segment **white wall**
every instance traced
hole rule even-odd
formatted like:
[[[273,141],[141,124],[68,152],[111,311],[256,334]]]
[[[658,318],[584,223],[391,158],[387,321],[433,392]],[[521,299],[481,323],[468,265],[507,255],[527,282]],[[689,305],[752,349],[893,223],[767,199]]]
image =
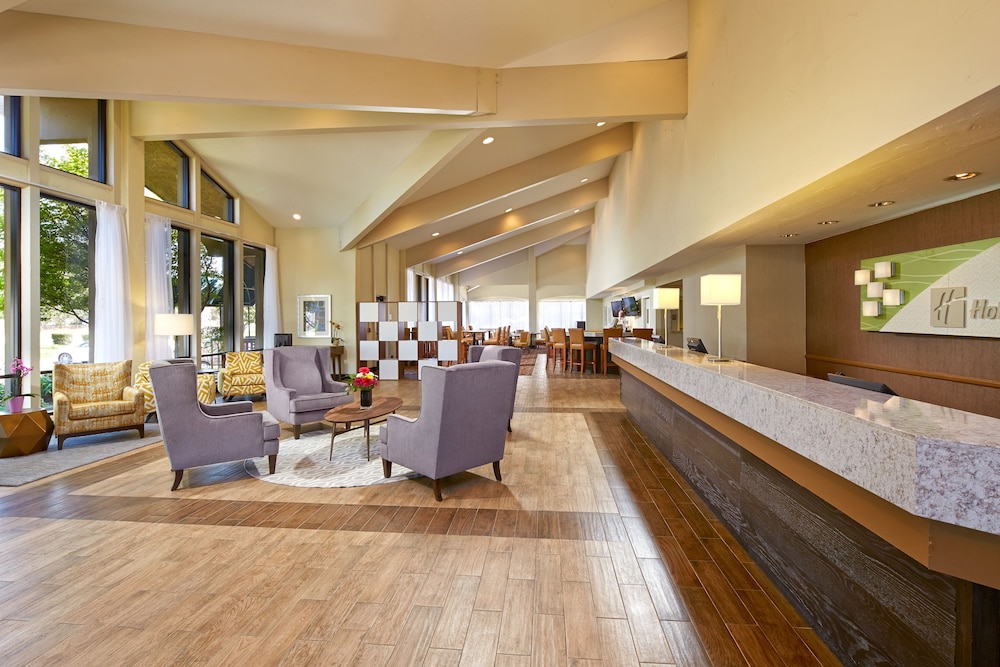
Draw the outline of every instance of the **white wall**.
[[[595,294],[627,281],[637,271],[653,265],[950,110],[1000,85],[1000,41],[995,36],[995,26],[1000,24],[1000,2],[967,0],[938,3],[886,0],[879,2],[795,3],[784,0],[691,0],[689,4],[689,114],[685,120],[642,123],[636,126],[634,150],[618,159],[611,175],[609,200],[597,206],[597,221],[591,236],[592,247],[600,248],[602,260],[589,263],[586,294]]]

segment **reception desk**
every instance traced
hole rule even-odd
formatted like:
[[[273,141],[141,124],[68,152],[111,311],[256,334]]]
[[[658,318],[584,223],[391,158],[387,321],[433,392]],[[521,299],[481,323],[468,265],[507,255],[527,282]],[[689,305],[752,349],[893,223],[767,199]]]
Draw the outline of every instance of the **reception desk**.
[[[863,664],[998,664],[1000,647],[1000,420],[739,362],[710,363],[704,355],[647,341],[612,339],[609,350],[622,370],[622,401],[643,432],[674,465],[845,662]]]

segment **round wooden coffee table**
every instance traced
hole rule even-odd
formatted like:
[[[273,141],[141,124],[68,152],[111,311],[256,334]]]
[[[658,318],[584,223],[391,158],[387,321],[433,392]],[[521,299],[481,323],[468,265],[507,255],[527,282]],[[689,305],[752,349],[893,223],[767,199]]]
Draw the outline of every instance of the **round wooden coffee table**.
[[[402,399],[390,396],[374,398],[370,408],[362,409],[359,403],[345,404],[332,409],[324,415],[324,419],[332,424],[332,430],[329,457],[332,461],[333,444],[336,436],[363,427],[366,439],[367,457],[370,461],[370,425],[378,419],[386,417],[400,408],[403,403]],[[350,424],[361,422],[361,425],[352,428]],[[344,424],[342,431],[337,429],[338,424]]]

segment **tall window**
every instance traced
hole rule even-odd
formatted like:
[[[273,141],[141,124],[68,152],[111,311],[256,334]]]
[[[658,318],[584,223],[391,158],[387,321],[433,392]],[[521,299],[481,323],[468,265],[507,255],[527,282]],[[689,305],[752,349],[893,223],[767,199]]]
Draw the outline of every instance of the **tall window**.
[[[105,155],[105,101],[99,100],[53,98],[40,98],[40,137],[39,156],[42,164],[100,182],[106,182]]]
[[[509,326],[513,329],[519,329],[524,330],[528,329],[529,319],[528,300],[479,300],[468,302],[469,318],[469,323],[478,328],[494,328],[502,326]]]
[[[200,247],[201,305],[201,354],[204,361],[211,365],[220,365],[223,352],[233,350],[234,326],[233,295],[233,242],[208,236],[202,234]]]
[[[192,312],[191,307],[191,235],[189,230],[183,228],[171,227],[171,279],[173,306],[174,312],[187,314]],[[192,357],[190,337],[186,336],[175,337],[176,357]]]
[[[242,323],[243,327],[242,340],[244,350],[258,350],[264,348],[263,333],[263,317],[264,313],[263,302],[264,289],[263,285],[265,265],[265,249],[244,245],[243,250],[243,284]]]
[[[546,326],[560,328],[575,328],[577,321],[586,321],[586,302],[583,298],[575,300],[543,300],[538,303],[538,322],[540,327]]]
[[[41,370],[50,370],[55,362],[69,363],[90,361],[90,343],[93,326],[93,251],[96,228],[96,211],[94,207],[44,195],[40,198],[40,324]]]
[[[203,170],[201,176],[201,213],[222,220],[230,222],[234,221],[234,198]]]
[[[14,96],[0,96],[0,152],[20,156],[20,131],[21,125],[20,120],[21,98]]]
[[[4,364],[0,371],[0,376],[7,374],[11,360],[20,354],[19,290],[19,236],[20,228],[19,221],[18,190],[0,184],[0,319],[0,335],[0,359]],[[5,379],[4,388],[8,394],[20,388],[12,386],[16,378]]]
[[[145,196],[185,208],[189,207],[189,157],[170,141],[147,141],[144,148],[145,182]]]

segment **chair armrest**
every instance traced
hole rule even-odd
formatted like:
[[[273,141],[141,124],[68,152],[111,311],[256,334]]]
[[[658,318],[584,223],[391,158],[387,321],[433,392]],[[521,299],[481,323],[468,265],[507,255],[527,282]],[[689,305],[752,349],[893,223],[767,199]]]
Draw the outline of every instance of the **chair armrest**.
[[[343,394],[347,394],[349,390],[349,386],[345,383],[322,377],[323,391],[326,393]]]
[[[219,416],[223,415],[244,413],[253,411],[253,405],[251,401],[238,401],[229,403],[215,404],[200,404],[202,411],[209,416]]]

